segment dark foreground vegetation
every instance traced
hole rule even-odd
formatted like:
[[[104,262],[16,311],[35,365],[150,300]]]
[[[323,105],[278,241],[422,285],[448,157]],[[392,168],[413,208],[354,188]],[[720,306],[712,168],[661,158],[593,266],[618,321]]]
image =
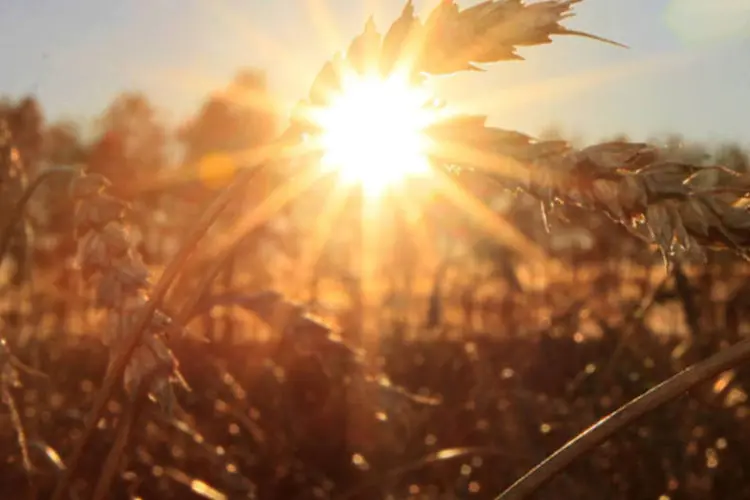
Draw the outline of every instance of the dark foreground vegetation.
[[[618,325],[602,326],[601,338],[580,339],[578,310],[551,320],[549,327],[535,336],[507,329],[500,335],[470,336],[460,341],[438,340],[404,343],[388,338],[382,340],[384,371],[412,392],[441,397],[440,405],[424,404],[387,393],[369,398],[326,368],[343,365],[340,352],[323,350],[318,358],[286,355],[285,365],[271,365],[273,343],[242,342],[232,348],[181,340],[174,347],[194,391],[180,400],[192,423],[167,419],[156,406],[146,408],[129,441],[123,472],[115,483],[112,498],[224,498],[212,489],[230,498],[381,498],[389,492],[395,498],[489,498],[590,423],[686,366],[689,360],[715,351],[730,334],[725,328],[704,329],[700,338],[678,339],[657,334],[642,320],[628,315]],[[742,498],[749,494],[746,468],[750,437],[747,432],[746,373],[730,374],[649,416],[582,460],[539,493],[540,498]],[[35,485],[45,499],[59,472],[53,449],[64,458],[82,424],[107,356],[95,338],[72,340],[62,331],[17,352],[21,359],[34,359],[51,379],[28,382],[13,392],[26,430]],[[87,498],[114,437],[114,429],[125,408],[120,394],[99,424],[95,443],[85,457],[73,487],[79,498]],[[19,498],[28,485],[12,424],[5,413],[1,445],[5,459],[0,470],[3,498]],[[743,311],[722,304],[704,308],[703,315],[718,316],[716,327]],[[680,303],[674,287],[666,287],[650,307],[657,309]]]
[[[596,245],[587,250],[558,250],[567,267],[566,276],[537,291],[522,292],[526,279],[508,287],[507,255],[497,264],[506,274],[462,285],[461,271],[432,278],[443,285],[414,301],[414,315],[398,316],[385,304],[377,309],[384,318],[381,337],[368,343],[377,373],[389,376],[393,388],[363,379],[364,366],[354,361],[352,351],[324,338],[267,334],[242,310],[197,318],[190,326],[192,335],[171,343],[193,392],[178,394],[180,408],[171,419],[155,405],[145,402],[127,443],[111,498],[398,498],[490,498],[588,425],[682,369],[747,335],[747,267],[731,256],[713,253],[705,267],[665,269],[658,255],[596,217],[588,216],[588,227],[600,227]],[[727,374],[643,419],[574,465],[539,492],[539,498],[741,498],[749,495],[746,467],[748,445],[747,374],[742,370]],[[23,386],[10,390],[24,428],[37,498],[48,497],[83,423],[109,356],[96,337],[95,321],[85,318],[86,299],[60,293],[59,279],[56,288],[27,291],[24,306],[4,312],[5,334],[17,357],[49,378],[22,373]],[[117,423],[133,407],[120,392],[98,425],[95,440],[80,464],[70,495],[88,499],[115,437]],[[29,485],[10,412],[2,412],[2,498],[22,498]],[[471,295],[489,283],[502,284],[500,292]],[[226,304],[226,290],[218,286],[214,297]],[[519,209],[518,224],[530,217]]]

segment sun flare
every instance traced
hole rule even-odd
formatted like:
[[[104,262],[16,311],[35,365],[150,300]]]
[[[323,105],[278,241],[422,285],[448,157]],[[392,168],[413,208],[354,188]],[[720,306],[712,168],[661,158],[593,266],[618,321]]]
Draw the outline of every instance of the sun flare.
[[[386,80],[376,77],[359,78],[344,82],[341,93],[334,97],[329,106],[318,111],[314,119],[322,131],[318,142],[323,154],[322,167],[339,172],[342,181],[352,184],[361,184],[366,195],[376,195],[409,177],[429,173],[428,140],[423,132],[426,127],[435,121],[436,111],[426,104],[429,100],[429,94],[422,89],[410,85],[406,79],[392,76]]]

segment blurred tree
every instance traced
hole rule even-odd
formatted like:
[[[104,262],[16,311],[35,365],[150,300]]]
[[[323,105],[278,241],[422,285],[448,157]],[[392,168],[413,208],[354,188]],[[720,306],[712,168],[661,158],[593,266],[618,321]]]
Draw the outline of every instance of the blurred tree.
[[[108,131],[98,138],[92,146],[88,163],[89,168],[92,172],[96,172],[106,176],[114,182],[113,188],[119,190],[122,186],[122,179],[126,182],[128,177],[127,162],[123,141],[120,135],[112,131]]]
[[[42,155],[44,160],[50,164],[55,165],[63,165],[78,164],[84,162],[87,158],[87,147],[83,142],[80,136],[80,131],[76,123],[65,121],[61,121],[48,126],[44,132],[43,139]]]
[[[69,179],[62,177],[55,177],[48,180],[40,189],[41,193],[36,196],[44,202],[32,206],[29,211],[34,213],[36,220],[41,222],[44,227],[44,232],[57,238],[58,246],[48,247],[47,255],[40,256],[40,258],[51,258],[51,264],[58,255],[70,254],[74,247],[71,213],[73,213],[73,204],[68,194]],[[85,163],[88,157],[88,146],[82,142],[78,126],[72,122],[62,121],[49,125],[43,132],[43,142],[41,156],[42,161],[50,166],[71,165],[80,165]]]
[[[631,139],[628,134],[624,133],[618,133],[607,139],[606,138],[607,141],[618,142],[631,142]]]
[[[748,172],[750,169],[750,158],[747,151],[742,148],[739,144],[733,143],[725,143],[718,147],[714,154],[715,160],[716,163],[727,167],[738,172]]]
[[[90,160],[90,168],[105,175],[110,178],[121,196],[131,197],[136,191],[144,189],[148,183],[165,164],[168,133],[164,125],[159,122],[156,109],[142,93],[126,93],[117,97],[104,112],[97,123],[102,133],[92,149]]]
[[[234,125],[229,103],[220,98],[211,97],[203,106],[197,117],[183,128],[180,132],[180,139],[185,145],[185,158],[187,163],[194,163],[204,156],[216,150],[226,150],[229,145],[226,137],[234,135]]]
[[[553,123],[541,129],[537,137],[539,140],[550,141],[565,141],[574,147],[583,147],[583,140],[580,135],[569,133],[571,132],[565,130],[563,126],[558,123]]]
[[[704,145],[700,143],[686,141],[684,137],[678,134],[669,134],[665,139],[649,141],[661,146],[663,158],[667,160],[678,161],[696,164],[703,164],[712,157]]]
[[[538,135],[538,139],[547,141],[551,141],[566,140],[563,130],[562,126],[558,124],[554,123],[542,128]]]
[[[210,96],[196,116],[182,127],[179,134],[180,139],[185,148],[185,159],[187,164],[192,164],[210,155],[243,151],[268,141],[276,131],[277,114],[269,92],[265,73],[258,70],[243,70],[237,74],[226,90]]]

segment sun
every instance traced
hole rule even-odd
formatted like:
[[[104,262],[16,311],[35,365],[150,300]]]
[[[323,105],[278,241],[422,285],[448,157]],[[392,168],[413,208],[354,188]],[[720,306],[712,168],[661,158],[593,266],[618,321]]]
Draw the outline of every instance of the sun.
[[[393,75],[384,79],[378,76],[353,77],[343,82],[341,91],[332,98],[330,104],[314,113],[313,119],[321,131],[318,144],[323,154],[321,162],[323,168],[338,172],[342,181],[349,184],[360,184],[366,196],[378,195],[409,177],[427,174],[430,170],[428,156],[430,144],[424,132],[425,128],[436,121],[436,110],[428,104],[432,102],[428,92],[421,88],[410,85],[407,79]]]

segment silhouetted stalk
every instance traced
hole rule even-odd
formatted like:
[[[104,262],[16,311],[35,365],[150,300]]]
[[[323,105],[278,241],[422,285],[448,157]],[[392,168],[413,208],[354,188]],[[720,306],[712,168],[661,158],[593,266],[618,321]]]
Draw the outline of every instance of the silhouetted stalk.
[[[221,317],[222,342],[227,346],[231,346],[235,340],[234,322],[232,318],[232,308],[226,308]],[[222,290],[225,291],[232,290],[235,281],[234,278],[237,267],[237,259],[236,252],[233,252],[231,256],[226,260],[228,261],[223,271],[222,282]]]
[[[148,400],[148,388],[150,384],[150,380],[143,380],[134,396],[133,400],[126,405],[126,410],[119,421],[116,429],[114,441],[105,461],[93,494],[93,500],[105,500],[108,496],[111,484],[118,472],[123,459],[126,454],[126,449],[130,439],[131,432],[141,414],[145,404]]]
[[[722,373],[750,360],[750,339],[740,342],[706,359],[687,368],[619,408],[594,424],[564,445],[498,496],[496,500],[518,500],[526,498],[576,460],[592,450],[615,434],[646,414],[677,398],[696,386]]]
[[[293,187],[283,190],[277,190],[259,204],[237,230],[239,234],[227,247],[223,249],[208,272],[204,273],[201,280],[194,289],[194,293],[188,295],[187,299],[183,304],[175,320],[177,324],[185,326],[194,317],[196,308],[203,298],[207,297],[211,285],[223,269],[227,268],[243,241],[265,221],[268,214],[280,210],[310,186],[318,177],[318,173],[308,173],[299,183],[295,183]]]
[[[10,391],[9,383],[3,379],[1,389],[2,399],[9,411],[12,424],[16,432],[17,441],[21,455],[23,465],[29,489],[28,492],[28,499],[33,500],[36,498],[36,489],[32,477],[33,469],[28,450],[27,439],[16,403]]]

